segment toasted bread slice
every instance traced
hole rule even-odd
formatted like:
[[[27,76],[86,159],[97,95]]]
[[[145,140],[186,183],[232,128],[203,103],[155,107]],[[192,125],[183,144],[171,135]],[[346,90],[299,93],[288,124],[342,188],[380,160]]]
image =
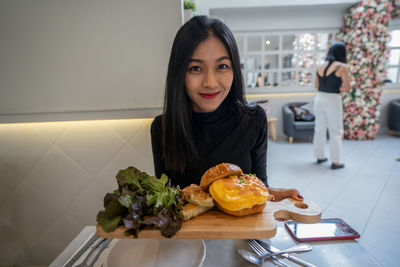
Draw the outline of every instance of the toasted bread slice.
[[[205,212],[206,211],[212,207],[208,207],[200,206],[194,204],[188,203],[183,206],[182,213],[184,217],[184,221],[186,221]]]
[[[202,190],[199,186],[195,184],[191,184],[190,186],[185,187],[182,191],[182,196],[185,201],[199,206],[209,207],[213,207],[214,205],[212,197],[207,193]]]

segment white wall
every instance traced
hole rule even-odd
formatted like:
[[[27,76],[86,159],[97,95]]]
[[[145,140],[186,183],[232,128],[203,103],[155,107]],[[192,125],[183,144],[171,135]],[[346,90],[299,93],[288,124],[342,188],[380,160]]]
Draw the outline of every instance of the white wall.
[[[103,209],[103,199],[106,193],[117,189],[116,175],[118,170],[133,166],[150,174],[154,174],[153,160],[151,151],[150,130],[151,119],[129,119],[127,120],[96,120],[88,121],[0,124],[0,266],[48,266],[86,225],[96,225],[96,216],[99,210]]]
[[[165,80],[169,55],[173,39],[182,22],[181,0],[137,0],[133,1],[121,0],[108,1],[104,0],[61,1],[47,0],[6,0],[0,2],[0,121],[36,121],[45,115],[64,112],[62,120],[75,119],[76,112],[91,111],[122,111],[151,108],[160,108],[162,104]],[[35,120],[31,114],[44,113],[37,115]],[[48,115],[45,120],[53,120]],[[14,114],[23,114],[15,118]]]
[[[300,1],[296,0],[248,0],[245,1],[241,0],[217,0],[219,1],[211,0],[194,0],[197,5],[197,13],[199,14],[210,15],[210,10],[217,9],[222,9],[237,8],[235,9],[244,8],[251,8],[274,7],[279,7],[302,6],[328,5],[351,5],[359,1],[357,0],[304,0]]]
[[[229,26],[232,31],[255,31],[278,30],[318,29],[340,29],[344,12],[347,6],[339,5],[324,5],[322,6],[301,6],[279,7],[242,8],[240,9],[233,8],[229,9],[214,9],[210,11],[210,15],[223,19],[225,23]]]

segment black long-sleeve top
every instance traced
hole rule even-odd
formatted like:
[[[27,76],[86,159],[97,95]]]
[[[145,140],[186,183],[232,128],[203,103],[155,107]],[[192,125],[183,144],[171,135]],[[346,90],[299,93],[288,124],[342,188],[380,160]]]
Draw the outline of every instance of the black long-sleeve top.
[[[155,175],[159,178],[163,172],[171,179],[172,184],[178,185],[182,188],[193,183],[199,184],[202,176],[208,169],[220,163],[232,163],[240,167],[244,173],[250,174],[254,174],[264,182],[268,188],[266,167],[267,133],[267,129],[268,125],[265,112],[260,106],[244,107],[245,112],[240,113],[238,107],[234,108],[223,102],[216,111],[208,113],[193,113],[193,131],[194,141],[202,159],[194,166],[190,166],[183,174],[173,170],[167,170],[162,157],[163,153],[162,142],[162,115],[157,116],[154,120],[151,126],[151,130],[152,146],[155,170]]]

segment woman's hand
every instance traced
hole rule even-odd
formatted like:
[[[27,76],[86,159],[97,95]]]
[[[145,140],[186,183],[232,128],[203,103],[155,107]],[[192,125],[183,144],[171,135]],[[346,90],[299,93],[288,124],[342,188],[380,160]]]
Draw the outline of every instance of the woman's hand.
[[[303,201],[303,198],[297,189],[293,189],[277,188],[268,188],[270,195],[272,195],[274,198],[273,197],[272,201],[280,201],[286,198],[288,198],[290,197],[298,201]]]

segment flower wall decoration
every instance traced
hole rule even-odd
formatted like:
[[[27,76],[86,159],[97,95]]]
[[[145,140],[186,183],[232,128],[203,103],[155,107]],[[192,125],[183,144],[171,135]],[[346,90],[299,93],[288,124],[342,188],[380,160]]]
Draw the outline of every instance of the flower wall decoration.
[[[386,75],[385,65],[389,55],[389,50],[386,45],[390,38],[388,31],[389,20],[400,16],[400,2],[397,0],[363,0],[351,7],[344,16],[343,24],[340,32],[337,36],[337,39],[342,41],[346,44],[347,52],[347,63],[349,67],[351,82],[351,87],[349,91],[342,93],[344,117],[344,138],[351,140],[362,140],[373,139],[379,128],[379,110],[381,94],[381,88]]]

